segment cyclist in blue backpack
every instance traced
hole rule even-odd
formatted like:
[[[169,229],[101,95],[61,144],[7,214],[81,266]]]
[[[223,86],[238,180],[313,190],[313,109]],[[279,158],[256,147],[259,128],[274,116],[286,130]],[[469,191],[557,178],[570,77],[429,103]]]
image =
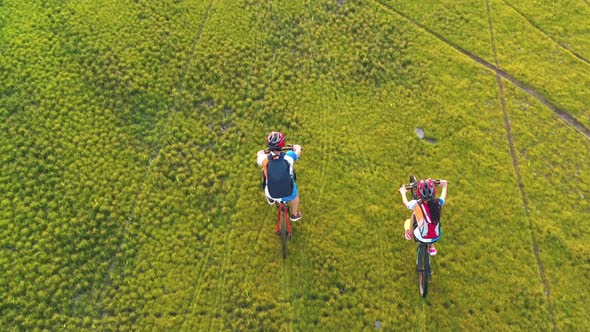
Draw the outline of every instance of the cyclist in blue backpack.
[[[294,162],[300,158],[302,147],[299,145],[292,145],[292,149],[285,152],[281,150],[285,145],[285,137],[283,133],[273,131],[267,136],[266,143],[269,149],[257,151],[257,164],[263,168],[263,177],[266,199],[269,204],[275,204],[276,201],[288,202],[291,214],[290,220],[295,222],[301,219],[302,215],[299,209],[299,199],[297,186],[295,180],[295,172],[293,166]]]

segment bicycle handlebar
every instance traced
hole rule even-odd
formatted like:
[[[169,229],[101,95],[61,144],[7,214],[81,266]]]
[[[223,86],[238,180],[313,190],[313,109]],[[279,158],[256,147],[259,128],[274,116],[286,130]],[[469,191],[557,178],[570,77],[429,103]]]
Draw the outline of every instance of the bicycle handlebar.
[[[417,182],[414,183],[401,185],[403,186],[407,189],[412,189],[417,187]],[[433,180],[433,181],[435,185],[439,185],[441,181],[440,179],[436,179],[438,180]]]
[[[290,144],[281,148],[281,151],[292,151],[294,148],[293,144]],[[266,148],[268,149],[266,149],[263,151],[267,154],[270,153],[270,149]],[[300,149],[303,150],[303,148]]]

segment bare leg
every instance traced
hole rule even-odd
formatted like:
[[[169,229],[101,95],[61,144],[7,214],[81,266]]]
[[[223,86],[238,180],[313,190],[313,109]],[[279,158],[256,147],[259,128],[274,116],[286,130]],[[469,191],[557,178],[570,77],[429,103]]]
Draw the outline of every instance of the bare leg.
[[[404,223],[404,229],[409,231],[413,232],[413,228],[412,226],[411,219],[406,219]]]
[[[298,196],[294,199],[288,202],[291,212],[291,214],[295,216],[298,215],[299,211],[298,209],[299,203],[299,196],[297,195]]]
[[[406,239],[409,240],[413,238],[414,227],[414,223],[415,217],[416,216],[412,215],[411,219],[406,219],[404,223],[405,235]]]
[[[414,231],[414,224],[417,223],[415,214],[413,213],[411,218],[410,227],[411,228],[409,228],[413,235]]]

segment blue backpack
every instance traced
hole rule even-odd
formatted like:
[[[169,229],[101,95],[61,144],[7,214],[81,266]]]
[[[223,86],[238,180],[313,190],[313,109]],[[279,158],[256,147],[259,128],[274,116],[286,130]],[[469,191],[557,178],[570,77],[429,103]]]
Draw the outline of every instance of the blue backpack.
[[[266,160],[264,160],[262,165],[263,169],[263,187],[265,184],[271,197],[276,198],[281,198],[290,196],[292,194],[294,185],[294,179],[291,175],[291,166],[288,161],[284,159],[286,153],[282,152],[278,155],[269,154]]]

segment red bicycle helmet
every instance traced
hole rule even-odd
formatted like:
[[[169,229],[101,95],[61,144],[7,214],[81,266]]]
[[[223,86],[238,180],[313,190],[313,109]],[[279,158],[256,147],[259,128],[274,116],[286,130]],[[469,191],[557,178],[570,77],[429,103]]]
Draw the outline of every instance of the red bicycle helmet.
[[[269,149],[274,150],[280,150],[285,144],[285,137],[283,133],[279,132],[274,132],[273,130],[268,136],[266,140],[267,145]]]
[[[432,180],[431,179],[427,179],[419,182],[417,186],[417,193],[419,198],[425,200],[430,200],[435,198],[436,194],[436,186]]]

